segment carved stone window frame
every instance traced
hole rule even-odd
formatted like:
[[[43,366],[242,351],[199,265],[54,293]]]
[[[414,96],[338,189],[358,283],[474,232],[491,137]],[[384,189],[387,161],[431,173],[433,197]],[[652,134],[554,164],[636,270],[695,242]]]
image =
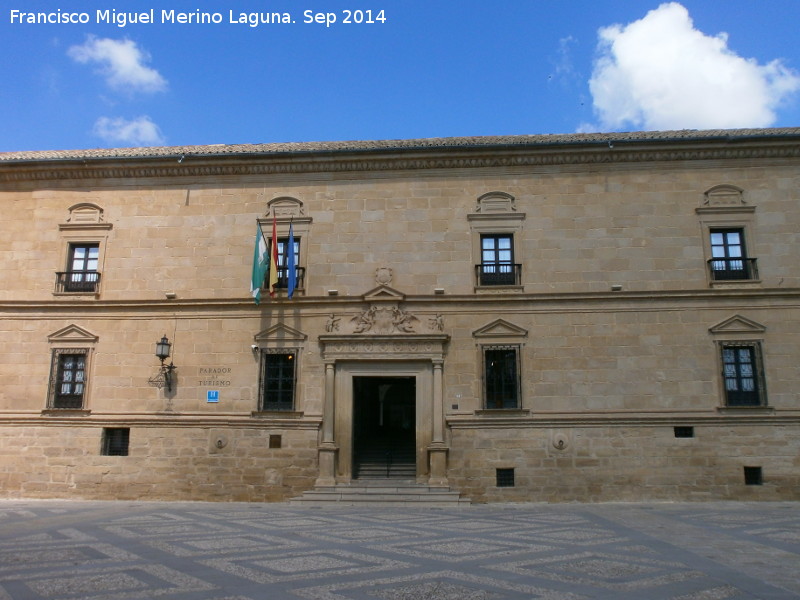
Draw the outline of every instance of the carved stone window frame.
[[[97,272],[101,274],[105,271],[105,262],[108,239],[113,227],[111,223],[104,222],[104,211],[99,205],[88,202],[83,202],[68,207],[69,214],[65,222],[58,225],[61,241],[57,268],[55,272],[71,271],[70,258],[72,248],[83,245],[98,245],[98,265]],[[103,284],[102,277],[93,290],[83,291],[59,291],[57,285],[53,292],[53,296],[93,295],[99,299]]]
[[[474,212],[467,215],[471,233],[472,265],[478,265],[482,263],[481,239],[483,235],[503,235],[510,236],[512,240],[512,255],[518,263],[522,264],[522,279],[525,274],[524,255],[521,251],[521,235],[526,217],[525,213],[516,212],[516,200],[512,195],[501,191],[493,191],[482,195],[477,200],[477,205]],[[524,292],[524,285],[480,285],[477,277],[472,273],[474,293]]]
[[[746,204],[744,190],[735,186],[727,184],[723,184],[712,187],[703,194],[703,205],[695,209],[701,230],[705,265],[704,269],[709,287],[735,287],[756,285],[762,283],[759,278],[735,280],[714,280],[708,262],[713,258],[711,244],[711,233],[716,230],[724,230],[741,229],[748,258],[755,259],[754,249],[757,245],[755,234],[755,217],[756,207]]]
[[[308,251],[310,239],[309,235],[313,219],[306,215],[304,204],[301,200],[290,196],[279,196],[267,202],[267,210],[264,216],[257,219],[258,224],[268,245],[271,243],[273,217],[276,225],[276,235],[279,240],[287,240],[291,224],[295,239],[299,241],[299,255],[297,267],[301,267],[306,269],[302,287],[295,290],[295,294],[304,295],[308,287]],[[278,296],[287,294],[286,288],[278,288],[277,292]]]
[[[736,314],[709,328],[709,332],[712,337],[715,348],[716,382],[718,389],[718,403],[717,410],[722,413],[736,413],[760,411],[770,413],[775,411],[768,403],[766,369],[764,357],[764,348],[766,329],[764,325],[740,315]],[[754,363],[759,404],[738,406],[728,404],[724,370],[723,351],[728,347],[751,347],[754,355]]]
[[[93,381],[92,375],[95,349],[100,338],[77,325],[71,324],[47,336],[50,349],[50,372],[48,380],[46,403],[42,413],[48,415],[83,415],[90,414],[90,404]],[[66,354],[85,354],[84,380],[81,408],[55,408],[54,403],[56,391],[58,364],[60,357]]]
[[[257,404],[256,409],[252,412],[253,416],[268,416],[301,418],[304,414],[303,407],[303,357],[307,335],[302,332],[282,323],[278,323],[260,332],[254,336],[254,354],[257,359],[258,374],[256,379],[258,387],[255,396]],[[263,378],[264,354],[291,354],[295,355],[294,375],[293,406],[291,410],[275,409],[264,407],[263,398],[264,385]]]
[[[504,319],[497,319],[472,332],[472,336],[475,341],[476,351],[476,364],[479,370],[480,398],[479,408],[475,410],[475,415],[494,416],[526,416],[530,413],[530,409],[527,405],[524,382],[525,366],[524,353],[525,341],[528,335],[527,330]],[[517,395],[518,401],[516,408],[486,408],[485,360],[486,356],[486,351],[495,349],[512,349],[516,351],[517,374]]]

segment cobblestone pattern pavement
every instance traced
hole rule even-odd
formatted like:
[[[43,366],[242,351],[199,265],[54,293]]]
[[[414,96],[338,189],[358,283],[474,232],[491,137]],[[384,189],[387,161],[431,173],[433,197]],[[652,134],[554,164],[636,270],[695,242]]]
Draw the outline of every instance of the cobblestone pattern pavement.
[[[485,505],[459,509],[352,507],[312,508],[275,504],[237,504],[45,501],[0,501],[0,600],[114,600],[159,598],[165,600],[255,600],[278,599],[347,600],[505,600],[509,599],[724,600],[800,598],[800,503]]]

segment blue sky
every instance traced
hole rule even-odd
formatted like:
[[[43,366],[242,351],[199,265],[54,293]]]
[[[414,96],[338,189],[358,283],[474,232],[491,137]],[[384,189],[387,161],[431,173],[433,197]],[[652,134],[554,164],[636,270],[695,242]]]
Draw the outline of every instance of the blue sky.
[[[6,0],[0,12],[0,45],[6,58],[0,66],[0,151],[67,149],[122,146],[254,143],[674,129],[800,126],[800,48],[797,31],[800,3],[795,0],[753,0],[659,2],[631,1],[435,0],[284,1],[218,0],[88,0],[36,1]],[[86,13],[89,23],[11,23],[13,12]],[[97,11],[138,12],[154,9],[156,23],[118,25],[97,23]],[[230,13],[290,12],[293,24],[230,24]],[[196,12],[220,13],[220,24],[161,23],[162,11]],[[369,10],[386,22],[343,24],[347,9]],[[306,11],[336,14],[335,24],[304,23]]]

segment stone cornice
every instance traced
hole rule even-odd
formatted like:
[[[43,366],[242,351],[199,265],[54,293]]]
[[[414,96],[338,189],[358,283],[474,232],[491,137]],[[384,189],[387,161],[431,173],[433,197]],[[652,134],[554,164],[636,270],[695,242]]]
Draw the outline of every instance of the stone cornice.
[[[800,288],[706,289],[689,290],[550,293],[499,294],[490,296],[472,295],[414,295],[404,297],[404,303],[424,312],[446,310],[448,306],[460,307],[486,303],[524,306],[528,309],[563,312],[570,305],[581,311],[587,303],[608,305],[614,309],[629,307],[633,310],[641,310],[644,305],[658,311],[661,302],[690,304],[695,303],[712,306],[718,301],[727,301],[784,300],[793,306],[800,302]],[[363,305],[363,296],[321,296],[274,300],[256,307],[251,299],[237,298],[224,299],[150,300],[88,300],[56,299],[48,301],[22,300],[18,301],[8,300],[0,301],[0,315],[13,316],[40,313],[91,314],[98,317],[105,313],[115,315],[124,311],[148,313],[173,312],[179,311],[183,316],[201,313],[234,311],[256,317],[274,307],[295,306],[309,311],[318,310],[326,316],[332,308],[357,312]]]
[[[530,429],[535,428],[544,428],[605,427],[625,425],[647,427],[670,427],[678,425],[711,426],[778,425],[795,425],[800,423],[800,414],[797,410],[773,411],[767,412],[757,409],[752,411],[740,410],[735,413],[718,414],[706,411],[681,411],[652,413],[632,411],[622,412],[584,412],[552,414],[542,414],[532,410],[530,415],[510,416],[468,415],[446,415],[447,425],[453,429],[478,429],[483,430],[495,428],[505,429],[514,428]]]
[[[439,169],[507,168],[546,166],[756,159],[792,159],[800,157],[800,130],[759,130],[734,134],[694,132],[671,138],[669,134],[635,137],[618,134],[589,135],[574,141],[573,136],[525,136],[505,138],[475,138],[474,142],[426,144],[425,140],[403,143],[356,143],[339,147],[331,143],[286,145],[287,150],[266,145],[247,150],[221,150],[215,154],[206,147],[196,147],[182,154],[180,147],[171,152],[147,154],[146,149],[135,149],[127,154],[100,156],[75,152],[8,155],[0,160],[0,182],[168,178],[211,178],[298,174],[357,172],[420,171]]]
[[[0,425],[34,426],[38,425],[74,427],[79,426],[127,426],[207,428],[218,427],[257,428],[305,429],[314,430],[318,429],[322,421],[321,416],[310,416],[306,415],[301,418],[283,417],[274,413],[263,415],[249,413],[234,413],[216,414],[192,412],[157,412],[129,413],[82,411],[51,410],[45,411],[0,411]]]

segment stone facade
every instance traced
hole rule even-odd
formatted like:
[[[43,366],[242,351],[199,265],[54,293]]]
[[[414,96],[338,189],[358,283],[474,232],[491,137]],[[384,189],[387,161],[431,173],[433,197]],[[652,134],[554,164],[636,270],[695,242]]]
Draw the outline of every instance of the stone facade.
[[[271,501],[355,477],[360,413],[373,410],[356,397],[363,392],[382,397],[395,381],[409,382],[414,456],[416,481],[450,486],[476,501],[565,501],[747,499],[798,499],[800,487],[800,265],[800,129],[548,136],[0,154],[0,227],[6,242],[0,250],[0,494],[6,497],[54,497]],[[257,222],[269,240],[274,222],[280,241],[293,229],[303,278],[292,300],[282,288],[256,306],[248,292]],[[262,392],[270,354],[294,360],[291,405],[272,405]],[[58,398],[63,356],[86,360],[69,375],[84,379],[75,407]],[[153,347],[165,334],[173,345],[174,385],[167,391]],[[108,455],[121,431],[128,455]],[[736,399],[725,390],[734,380],[749,391]],[[487,364],[502,356],[507,373],[498,376]],[[503,399],[493,400],[494,376],[502,378]],[[499,280],[486,265],[507,263]]]

